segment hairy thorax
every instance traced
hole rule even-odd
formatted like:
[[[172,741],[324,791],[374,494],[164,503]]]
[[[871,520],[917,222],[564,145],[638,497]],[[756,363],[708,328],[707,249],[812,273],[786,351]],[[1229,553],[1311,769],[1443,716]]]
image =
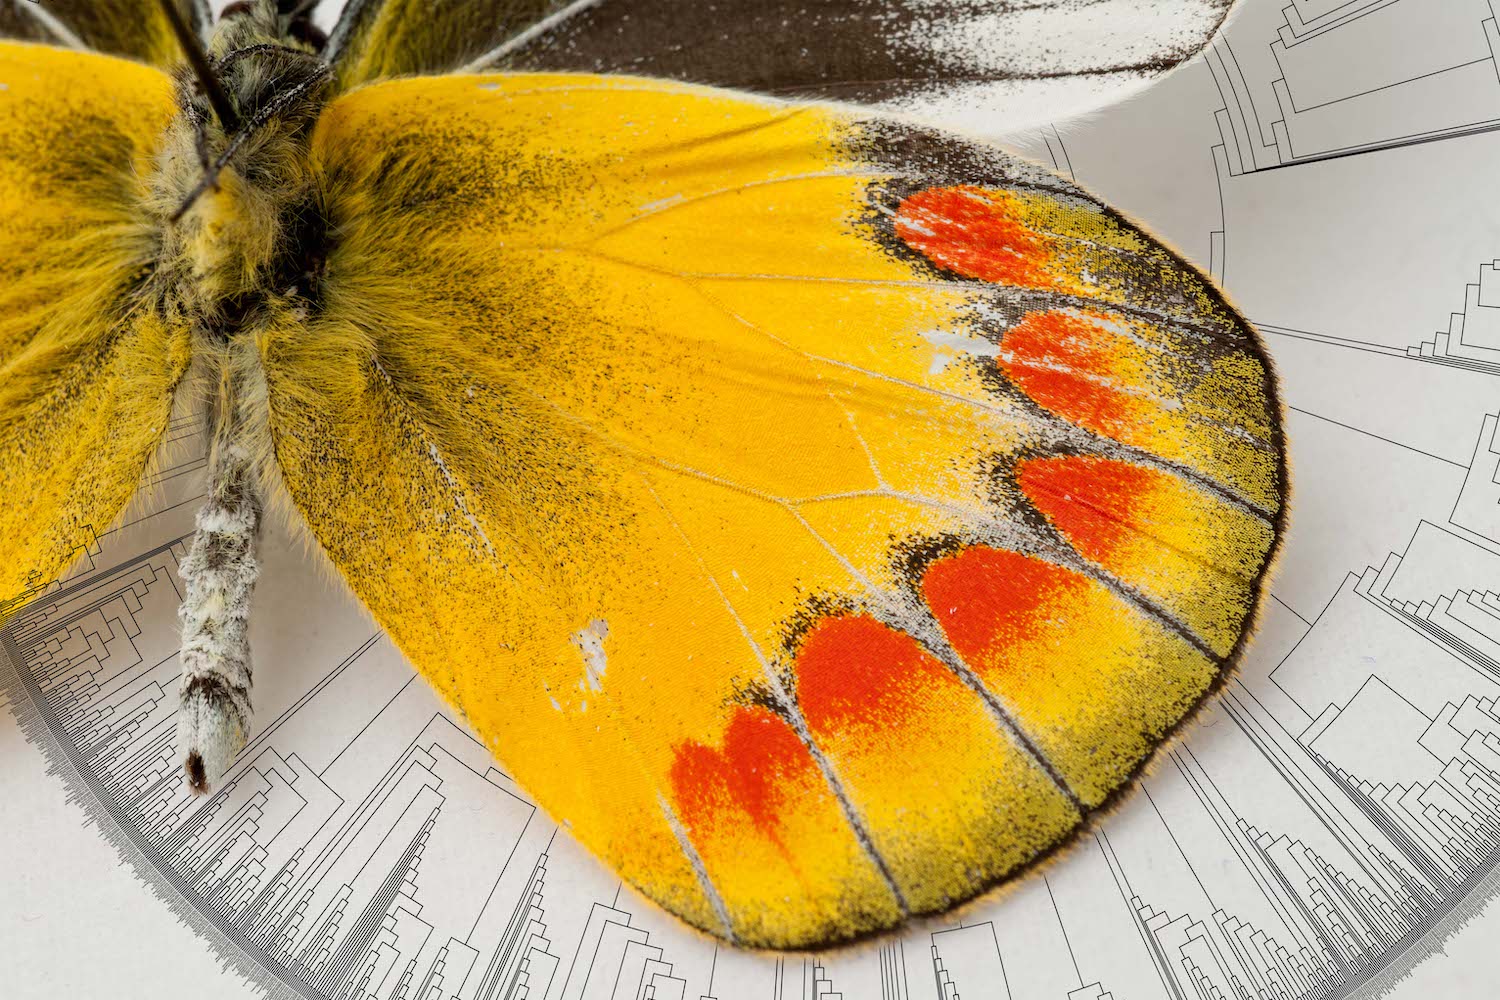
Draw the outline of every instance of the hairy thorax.
[[[252,4],[221,21],[210,45],[212,68],[233,113],[228,123],[190,70],[183,67],[177,78],[178,112],[169,129],[151,186],[152,207],[162,223],[160,273],[165,276],[166,305],[190,323],[197,339],[222,345],[281,310],[302,310],[320,268],[327,234],[310,156],[312,134],[330,91],[329,70],[312,50],[280,32],[274,4]]]

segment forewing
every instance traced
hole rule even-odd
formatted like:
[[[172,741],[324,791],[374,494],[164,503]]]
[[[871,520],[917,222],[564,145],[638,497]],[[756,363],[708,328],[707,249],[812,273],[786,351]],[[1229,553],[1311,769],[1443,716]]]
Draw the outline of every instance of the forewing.
[[[609,72],[657,76],[801,99],[822,98],[923,110],[943,105],[982,110],[987,132],[1061,119],[1120,99],[1202,50],[1223,21],[1234,0],[1071,0],[1065,3],[998,3],[990,0],[734,0],[712,4],[696,0],[497,0],[440,6],[435,12],[425,0],[354,0],[346,15],[341,75],[347,85],[404,73],[435,73],[460,69]]]
[[[0,37],[47,43],[64,47],[87,49],[130,58],[160,66],[169,66],[180,59],[180,49],[167,19],[156,0],[0,0]],[[213,22],[207,0],[174,0],[188,24],[205,37]]]
[[[187,362],[186,331],[170,326],[144,304],[142,288],[154,257],[153,234],[142,218],[140,180],[149,170],[155,145],[173,111],[170,80],[155,70],[123,60],[43,46],[0,42],[0,497],[0,621],[25,593],[52,580],[84,546],[109,527],[131,495],[167,423],[173,392]]]
[[[49,41],[45,26],[28,11],[24,0],[0,0],[0,38],[4,38],[31,41]]]
[[[1253,616],[1280,528],[1284,465],[1273,383],[1257,336],[1194,269],[1077,188],[991,148],[899,124],[680,85],[618,77],[505,75],[392,81],[335,101],[314,138],[333,244],[313,315],[262,342],[274,446],[292,501],[373,616],[539,802],[634,886],[698,926],[744,944],[779,948],[829,945],[944,910],[1014,875],[1067,841],[1225,675]]]
[[[449,72],[465,66],[568,6],[567,0],[468,0],[435,4],[428,0],[348,0],[330,39],[329,53],[346,88],[388,77]]]

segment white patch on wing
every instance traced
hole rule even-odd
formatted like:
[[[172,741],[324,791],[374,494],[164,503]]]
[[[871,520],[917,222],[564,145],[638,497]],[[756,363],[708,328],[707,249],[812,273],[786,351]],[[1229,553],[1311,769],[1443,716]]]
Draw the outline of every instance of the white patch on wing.
[[[1207,40],[1225,14],[1226,0],[1093,0],[1083,3],[1037,3],[1028,9],[1014,4],[997,5],[996,9],[956,15],[950,0],[927,0],[935,15],[928,21],[919,12],[908,35],[900,40],[911,47],[924,50],[959,73],[990,73],[1048,77],[1140,66],[1142,74],[1154,74],[1154,64],[1188,57]]]
[[[580,685],[581,690],[586,683],[587,689],[596,692],[602,691],[603,678],[607,671],[608,665],[607,656],[602,644],[609,634],[609,624],[602,619],[594,619],[584,628],[572,634],[571,641],[579,650],[584,660],[585,672],[584,680]]]
[[[678,193],[640,206],[640,214],[651,214],[682,203],[686,201],[684,194]]]
[[[1078,0],[1066,4],[1050,0],[1023,0],[965,14],[956,13],[950,0],[907,0],[916,11],[912,24],[892,41],[896,46],[920,53],[950,70],[953,81],[885,103],[884,107],[933,119],[935,123],[990,135],[1006,134],[1075,117],[1127,98],[1161,76],[1168,67],[1206,45],[1230,5],[1229,0]]]
[[[997,357],[1000,353],[1000,346],[985,338],[967,333],[933,329],[922,333],[923,338],[933,345],[935,349],[928,373],[933,375],[941,373],[947,366],[961,354],[990,357]]]
[[[450,490],[455,504],[471,528],[481,540],[491,557],[495,556],[495,551],[487,535],[479,521],[470,511],[464,494],[459,490],[457,482],[435,444],[428,442],[429,458],[438,469],[446,484]]]

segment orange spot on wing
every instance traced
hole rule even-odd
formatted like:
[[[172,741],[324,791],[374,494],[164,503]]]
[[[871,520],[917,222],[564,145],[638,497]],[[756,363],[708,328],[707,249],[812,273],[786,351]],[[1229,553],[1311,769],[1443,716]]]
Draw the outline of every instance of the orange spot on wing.
[[[968,277],[991,282],[1048,289],[1057,284],[1047,269],[1051,255],[1042,237],[1023,222],[1016,197],[1009,193],[965,185],[952,187],[926,189],[909,196],[899,206],[894,231],[903,241],[938,265]]]
[[[1070,456],[1028,460],[1018,467],[1018,478],[1022,491],[1083,556],[1101,564],[1110,565],[1115,554],[1144,533],[1153,493],[1168,479],[1167,474],[1125,462],[1096,457]]]
[[[824,619],[805,637],[796,661],[798,703],[815,737],[831,731],[849,729],[901,729],[936,687],[961,683],[913,638],[865,615]]]
[[[1187,644],[1139,614],[1101,584],[1072,569],[1013,552],[977,546],[933,562],[923,576],[922,591],[951,644],[1012,713],[1084,802],[1096,806],[1121,784],[1167,730],[1180,719],[1214,679],[1215,667]]]
[[[1088,580],[1072,570],[1014,552],[976,546],[934,562],[923,577],[922,593],[957,652],[972,664],[1002,664],[995,654],[999,649],[1038,639],[1057,616],[1058,607],[1088,586]]]
[[[790,725],[777,714],[760,707],[737,707],[726,728],[721,749],[694,743],[679,745],[669,777],[680,816],[690,828],[715,827],[720,820],[735,822],[735,812],[743,813],[762,834],[779,843],[778,813],[787,799],[794,799],[805,784],[822,780],[815,761]]]
[[[998,363],[1013,381],[1042,407],[1088,429],[1118,438],[1130,436],[1131,432],[1150,419],[1152,408],[1128,391],[1119,368],[1115,334],[1107,327],[1108,316],[1052,312],[1031,313],[1004,333]]]
[[[1050,842],[1075,823],[1078,817],[1038,764],[1001,727],[982,698],[913,636],[865,615],[847,614],[820,619],[804,639],[794,662],[798,701],[812,737],[839,777],[847,797],[866,823],[871,841],[914,910],[941,908],[963,891],[958,887],[986,881],[1022,862],[1031,852],[1008,846],[1021,839],[1039,846]]]

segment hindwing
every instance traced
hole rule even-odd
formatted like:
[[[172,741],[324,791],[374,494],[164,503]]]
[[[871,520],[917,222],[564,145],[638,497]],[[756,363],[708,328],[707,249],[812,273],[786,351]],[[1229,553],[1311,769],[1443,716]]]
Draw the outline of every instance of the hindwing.
[[[167,425],[175,390],[188,364],[189,346],[186,325],[167,320],[153,307],[146,287],[158,246],[145,206],[143,183],[174,108],[170,80],[159,71],[125,60],[43,46],[0,42],[0,389],[0,622],[31,590],[48,583],[112,524],[133,493]]]
[[[620,77],[518,74],[402,80],[366,87],[333,103],[313,140],[333,245],[308,318],[284,320],[260,341],[275,453],[291,499],[334,564],[397,644],[546,809],[637,888],[699,927],[746,945],[785,948],[834,944],[944,910],[1012,877],[1068,841],[1227,674],[1250,628],[1280,534],[1287,474],[1274,380],[1258,336],[1193,267],[1076,186],[995,149],[902,123],[677,84]]]

